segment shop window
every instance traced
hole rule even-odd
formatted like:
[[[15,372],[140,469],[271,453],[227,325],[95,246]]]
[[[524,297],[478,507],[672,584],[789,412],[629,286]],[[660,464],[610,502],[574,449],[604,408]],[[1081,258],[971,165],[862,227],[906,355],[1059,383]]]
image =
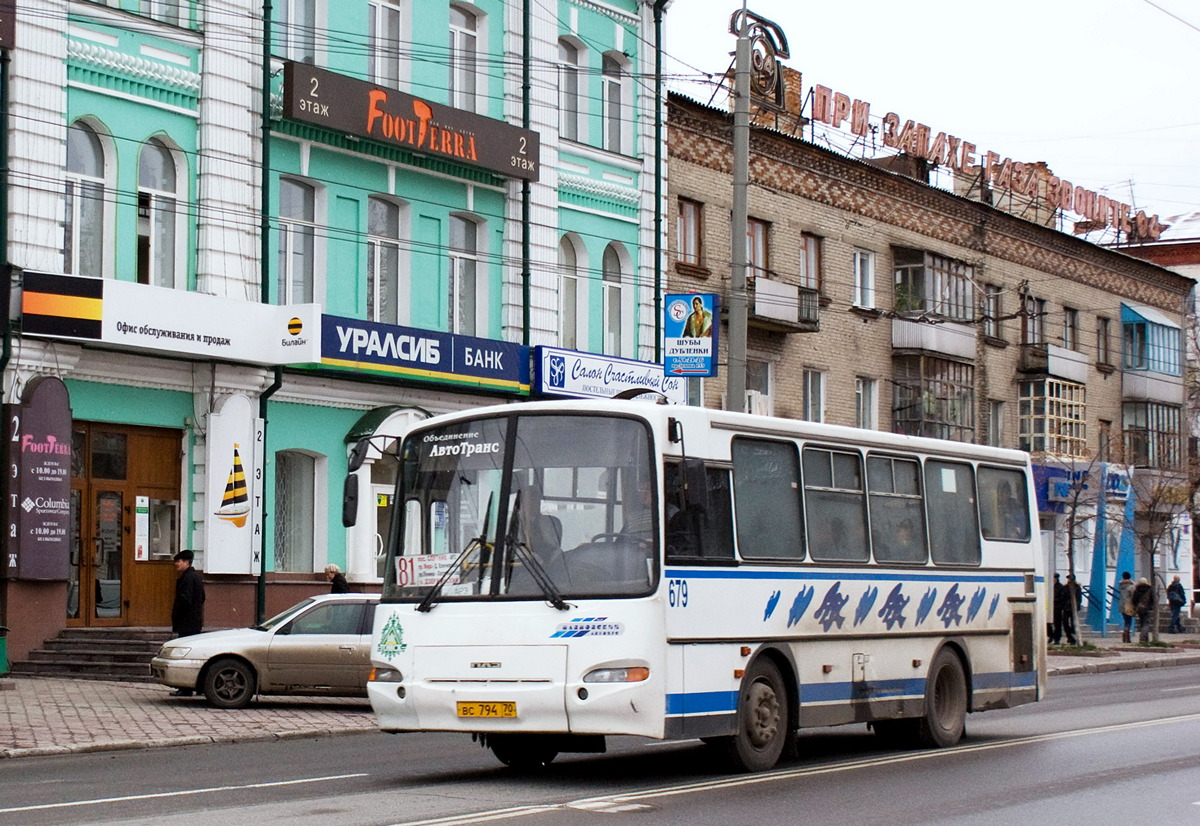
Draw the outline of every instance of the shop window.
[[[274,524],[275,556],[274,570],[290,572],[310,572],[314,570],[316,487],[317,459],[311,455],[297,450],[286,450],[275,453]]]

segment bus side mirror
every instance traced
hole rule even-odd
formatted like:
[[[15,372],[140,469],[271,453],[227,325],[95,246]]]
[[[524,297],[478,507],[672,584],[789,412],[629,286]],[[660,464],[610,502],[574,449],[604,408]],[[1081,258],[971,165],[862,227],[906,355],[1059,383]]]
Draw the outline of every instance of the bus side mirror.
[[[680,477],[683,488],[681,499],[685,509],[690,511],[707,512],[709,505],[709,493],[707,472],[703,461],[695,458],[684,458],[681,463],[681,472]]]
[[[363,464],[368,454],[370,443],[370,436],[360,440],[352,447],[348,459],[348,472],[353,473],[359,469]]]
[[[343,526],[347,528],[356,525],[359,495],[359,477],[352,472],[345,477],[343,490],[342,519]]]

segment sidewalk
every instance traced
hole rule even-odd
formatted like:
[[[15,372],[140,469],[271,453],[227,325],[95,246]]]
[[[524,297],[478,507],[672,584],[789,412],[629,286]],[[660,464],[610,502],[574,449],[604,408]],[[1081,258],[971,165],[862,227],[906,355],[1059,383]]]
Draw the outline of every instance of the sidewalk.
[[[0,758],[33,756],[178,745],[325,736],[376,730],[374,717],[366,698],[261,698],[243,710],[220,710],[209,707],[202,697],[174,698],[166,687],[156,684],[91,681],[30,677],[2,677],[0,685]],[[1049,655],[1048,675],[1055,676],[1170,666],[1200,664],[1200,647],[1167,649],[1142,648],[1120,644],[1118,635],[1087,640],[1102,650],[1094,656]]]

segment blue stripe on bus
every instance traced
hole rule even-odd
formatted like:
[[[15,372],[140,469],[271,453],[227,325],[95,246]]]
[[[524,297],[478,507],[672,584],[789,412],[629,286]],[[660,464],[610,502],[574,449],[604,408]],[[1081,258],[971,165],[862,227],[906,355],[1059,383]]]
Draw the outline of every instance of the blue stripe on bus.
[[[812,683],[800,685],[801,704],[857,701],[921,696],[925,689],[925,678],[904,679],[863,682]],[[738,691],[713,692],[668,694],[666,698],[666,715],[679,716],[736,711]],[[998,672],[972,675],[973,690],[984,690],[1002,688],[1027,688],[1036,686],[1036,672]]]
[[[1024,574],[987,574],[955,573],[936,574],[910,573],[888,573],[841,571],[820,571],[792,570],[788,571],[752,569],[723,569],[698,568],[694,569],[667,569],[664,576],[672,578],[764,580],[828,580],[861,581],[975,582],[1003,582],[1024,583]]]

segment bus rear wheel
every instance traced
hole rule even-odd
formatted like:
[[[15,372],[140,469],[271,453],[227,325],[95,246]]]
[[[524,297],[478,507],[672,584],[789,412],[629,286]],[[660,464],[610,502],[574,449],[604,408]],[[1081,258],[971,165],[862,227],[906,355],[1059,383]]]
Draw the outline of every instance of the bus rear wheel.
[[[551,763],[558,755],[558,751],[549,738],[537,735],[502,734],[488,735],[487,742],[497,759],[505,765],[519,771],[529,771],[543,768]]]
[[[963,736],[968,702],[968,694],[965,673],[961,661],[953,651],[943,648],[936,656],[931,666],[925,691],[925,713],[918,721],[916,733],[919,744],[926,747],[938,748],[956,745]]]
[[[737,734],[724,739],[724,750],[730,767],[737,771],[756,772],[768,770],[777,764],[788,738],[789,703],[785,684],[778,667],[769,658],[759,658],[746,673],[739,694],[737,714]]]

